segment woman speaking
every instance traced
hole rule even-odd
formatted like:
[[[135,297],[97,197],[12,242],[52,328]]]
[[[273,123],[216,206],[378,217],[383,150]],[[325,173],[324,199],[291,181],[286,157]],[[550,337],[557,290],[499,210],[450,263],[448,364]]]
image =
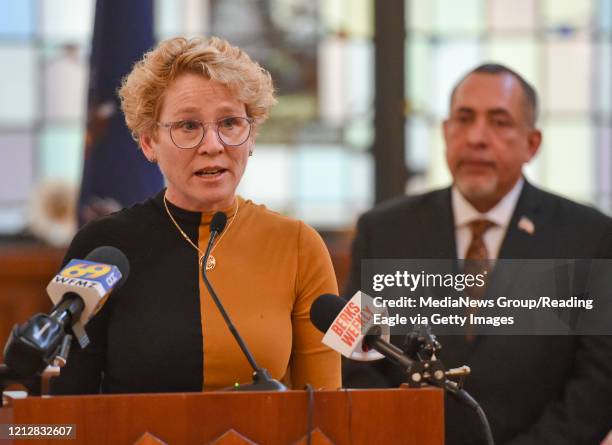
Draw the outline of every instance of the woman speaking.
[[[320,342],[322,337],[310,323],[309,312],[312,301],[321,294],[338,292],[331,260],[321,237],[305,223],[282,216],[235,194],[253,150],[257,132],[275,103],[271,75],[241,50],[220,39],[192,39],[176,38],[165,41],[142,58],[124,80],[119,92],[126,122],[149,162],[157,163],[166,179],[167,188],[145,202],[90,223],[77,233],[65,258],[83,258],[94,248],[105,244],[117,247],[129,257],[130,275],[124,286],[110,297],[103,309],[85,326],[92,343],[84,349],[74,346],[61,376],[52,381],[52,394],[201,391],[252,382],[252,369],[225,324],[201,278],[199,269],[209,237],[209,225],[214,212],[223,211],[227,216],[226,228],[216,239],[206,266],[208,277],[237,328],[259,364],[289,387],[299,389],[309,382],[314,387],[336,388],[341,386],[339,356]]]

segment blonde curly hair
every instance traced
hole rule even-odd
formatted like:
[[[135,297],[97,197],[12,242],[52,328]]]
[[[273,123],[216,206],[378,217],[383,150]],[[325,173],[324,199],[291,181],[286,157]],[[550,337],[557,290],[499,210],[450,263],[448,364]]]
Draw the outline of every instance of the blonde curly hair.
[[[206,39],[177,37],[163,41],[154,49],[146,53],[142,59],[134,65],[133,69],[123,80],[118,92],[126,123],[134,139],[138,142],[140,134],[154,134],[166,88],[180,75],[187,72],[201,74],[206,78],[224,84],[237,99],[245,104],[247,116],[255,119],[255,129],[267,119],[271,109],[277,102],[274,96],[274,88],[270,74],[243,51],[225,40],[215,37]]]

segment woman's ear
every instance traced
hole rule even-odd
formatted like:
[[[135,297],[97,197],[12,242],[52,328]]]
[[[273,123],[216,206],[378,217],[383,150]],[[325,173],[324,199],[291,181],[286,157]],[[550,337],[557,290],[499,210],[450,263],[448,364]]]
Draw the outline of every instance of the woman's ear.
[[[139,142],[143,153],[149,162],[156,163],[157,159],[153,145],[154,141],[151,135],[147,133],[139,134]]]
[[[249,136],[248,141],[249,146],[248,147],[248,153],[249,157],[253,156],[255,145],[255,140],[257,129],[258,128],[254,128],[254,132]]]

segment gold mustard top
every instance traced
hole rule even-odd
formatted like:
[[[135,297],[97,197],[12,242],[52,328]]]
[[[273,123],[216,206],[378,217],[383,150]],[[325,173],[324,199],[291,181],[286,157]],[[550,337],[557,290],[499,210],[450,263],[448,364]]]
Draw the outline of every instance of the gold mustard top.
[[[303,222],[285,217],[238,196],[240,212],[230,227],[236,206],[227,209],[228,222],[223,240],[214,250],[217,265],[206,274],[230,317],[260,366],[266,368],[274,378],[281,380],[295,389],[302,389],[307,382],[315,388],[337,388],[341,386],[340,356],[320,342],[323,335],[311,324],[309,313],[312,302],[321,294],[338,292],[334,271],[326,246],[316,231]],[[252,381],[252,370],[226,325],[200,277],[199,285],[204,357],[203,375],[204,389],[215,389]],[[209,237],[209,225],[213,214],[203,213],[199,229],[199,249],[205,251]]]

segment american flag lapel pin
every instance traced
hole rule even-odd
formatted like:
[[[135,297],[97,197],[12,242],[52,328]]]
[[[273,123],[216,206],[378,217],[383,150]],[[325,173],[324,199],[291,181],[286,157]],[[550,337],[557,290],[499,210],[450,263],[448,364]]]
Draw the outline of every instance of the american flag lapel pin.
[[[525,216],[522,216],[519,221],[517,226],[519,230],[523,231],[532,236],[535,232],[535,226],[532,220]]]

